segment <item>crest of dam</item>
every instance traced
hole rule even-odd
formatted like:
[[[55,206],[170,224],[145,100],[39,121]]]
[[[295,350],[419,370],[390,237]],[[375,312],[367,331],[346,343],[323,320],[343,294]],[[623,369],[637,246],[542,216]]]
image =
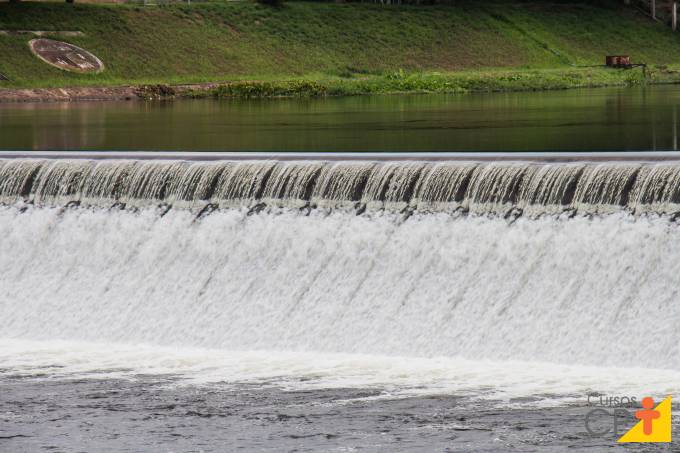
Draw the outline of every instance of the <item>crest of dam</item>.
[[[12,204],[20,202],[49,206],[77,205],[109,207],[113,206],[137,208],[161,204],[174,207],[191,209],[247,207],[259,210],[270,207],[372,210],[435,212],[464,212],[501,215],[588,214],[624,211],[634,214],[655,213],[672,215],[680,212],[680,162],[586,162],[564,163],[530,162],[446,162],[295,161],[281,162],[272,160],[199,162],[175,161],[54,159],[0,159],[0,204]]]

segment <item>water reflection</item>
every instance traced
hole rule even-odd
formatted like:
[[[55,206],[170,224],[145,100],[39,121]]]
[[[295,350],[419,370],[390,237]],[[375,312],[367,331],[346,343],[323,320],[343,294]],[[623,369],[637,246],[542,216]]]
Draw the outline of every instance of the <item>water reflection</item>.
[[[680,88],[672,86],[659,87],[561,91],[557,92],[455,95],[382,96],[308,100],[290,99],[285,100],[138,102],[102,102],[27,104],[7,104],[0,106],[0,149],[62,150],[66,149],[117,150],[334,151],[440,151],[621,150],[678,149],[677,105],[680,101]]]

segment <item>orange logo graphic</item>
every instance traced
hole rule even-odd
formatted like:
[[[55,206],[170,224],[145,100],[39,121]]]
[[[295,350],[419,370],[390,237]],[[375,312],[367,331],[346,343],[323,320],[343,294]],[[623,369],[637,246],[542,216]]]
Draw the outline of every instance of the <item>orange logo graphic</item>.
[[[652,420],[660,418],[661,414],[658,410],[653,410],[654,404],[654,400],[650,397],[645,397],[642,401],[643,410],[636,411],[635,416],[637,418],[643,422],[643,430],[644,434],[648,436],[652,434],[653,431],[652,426]]]
[[[635,417],[640,421],[635,425],[618,440],[619,443],[640,442],[645,442],[666,443],[672,441],[671,424],[671,399],[670,395],[654,408],[654,401],[651,397],[647,397],[642,400],[642,409],[635,412]]]

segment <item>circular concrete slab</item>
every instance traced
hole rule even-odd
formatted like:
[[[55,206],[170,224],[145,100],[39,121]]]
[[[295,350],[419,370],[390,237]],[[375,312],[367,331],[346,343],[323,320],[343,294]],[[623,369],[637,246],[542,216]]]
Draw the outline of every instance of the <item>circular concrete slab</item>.
[[[32,52],[39,58],[45,62],[60,69],[73,72],[84,73],[98,73],[104,70],[104,65],[101,60],[91,53],[77,46],[63,42],[41,38],[29,41],[29,46]]]

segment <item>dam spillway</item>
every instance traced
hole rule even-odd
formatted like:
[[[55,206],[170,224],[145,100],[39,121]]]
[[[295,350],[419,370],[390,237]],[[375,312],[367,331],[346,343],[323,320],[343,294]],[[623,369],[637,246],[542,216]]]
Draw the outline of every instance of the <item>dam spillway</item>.
[[[109,207],[113,206],[138,208],[161,204],[181,208],[288,208],[378,210],[513,215],[574,214],[592,214],[622,211],[634,214],[656,213],[672,215],[680,211],[680,162],[501,162],[459,161],[452,162],[298,161],[219,161],[215,162],[61,159],[0,159],[0,203],[8,205],[20,202],[49,206],[74,205]]]
[[[0,297],[0,331],[5,339],[62,340],[237,350],[316,351],[423,357],[445,357],[680,369],[675,320],[680,316],[676,287],[680,286],[680,232],[673,215],[680,200],[680,163],[598,162],[554,163],[526,162],[279,162],[273,161],[217,162],[6,159],[0,162]],[[666,333],[653,342],[646,341],[650,328]]]

